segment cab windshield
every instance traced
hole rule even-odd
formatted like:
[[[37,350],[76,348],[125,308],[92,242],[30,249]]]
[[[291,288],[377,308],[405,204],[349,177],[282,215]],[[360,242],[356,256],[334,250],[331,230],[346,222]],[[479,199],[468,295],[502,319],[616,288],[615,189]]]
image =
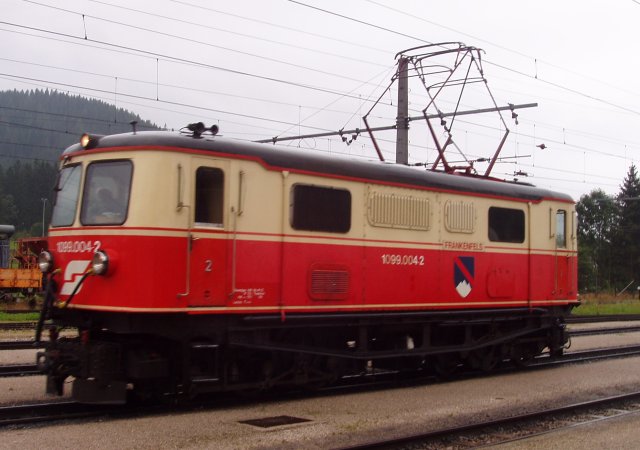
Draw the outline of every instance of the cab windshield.
[[[132,173],[132,161],[105,161],[90,164],[87,168],[86,177],[84,185],[80,220],[83,225],[119,225],[124,223],[127,216]]]

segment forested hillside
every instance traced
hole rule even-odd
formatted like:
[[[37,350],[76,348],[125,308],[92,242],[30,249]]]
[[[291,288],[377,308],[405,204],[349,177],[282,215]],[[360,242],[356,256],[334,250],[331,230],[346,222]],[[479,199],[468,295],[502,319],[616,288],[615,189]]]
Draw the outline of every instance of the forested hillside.
[[[21,232],[39,236],[42,232],[42,215],[44,210],[46,224],[50,216],[56,172],[56,163],[61,152],[68,146],[78,141],[82,133],[110,134],[131,131],[130,121],[137,120],[139,130],[158,129],[155,125],[126,110],[114,106],[102,101],[47,90],[15,91],[0,91],[0,224],[13,224]]]

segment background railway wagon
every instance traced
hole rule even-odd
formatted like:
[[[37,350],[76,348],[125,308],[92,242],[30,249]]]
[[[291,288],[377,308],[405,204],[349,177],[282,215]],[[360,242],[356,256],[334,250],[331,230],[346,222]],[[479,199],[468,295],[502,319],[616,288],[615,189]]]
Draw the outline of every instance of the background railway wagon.
[[[9,225],[0,225],[0,301],[13,302],[22,297],[31,307],[35,307],[36,301],[35,295],[42,291],[42,273],[38,267],[37,260],[39,253],[47,248],[45,238],[22,238],[15,241],[12,249],[10,239],[14,232],[14,227]]]

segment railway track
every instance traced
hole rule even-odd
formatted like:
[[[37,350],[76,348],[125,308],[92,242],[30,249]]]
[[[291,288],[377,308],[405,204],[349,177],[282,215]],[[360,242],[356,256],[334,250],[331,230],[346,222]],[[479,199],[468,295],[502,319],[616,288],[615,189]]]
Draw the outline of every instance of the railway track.
[[[368,442],[340,448],[342,450],[353,450],[383,448],[388,449],[426,446],[440,448],[440,447],[457,448],[456,439],[467,443],[466,448],[471,440],[473,446],[506,442],[514,440],[501,438],[501,442],[491,442],[490,435],[499,433],[505,435],[505,428],[510,428],[521,433],[523,428],[530,427],[535,430],[538,423],[551,421],[560,423],[559,416],[574,418],[579,414],[594,410],[610,410],[613,406],[618,414],[640,411],[640,405],[636,403],[640,400],[640,391],[626,394],[606,397],[558,407],[545,409],[529,413],[497,419],[483,421],[404,436]],[[603,415],[592,411],[587,420],[580,418],[574,420],[573,425],[601,419]]]
[[[640,325],[636,326],[610,327],[597,328],[578,330],[570,330],[570,335],[573,337],[584,336],[601,335],[614,334],[636,332],[640,332]]]
[[[23,426],[63,420],[80,420],[103,416],[118,418],[132,415],[149,414],[160,412],[175,413],[177,409],[184,410],[184,407],[152,405],[148,407],[89,405],[83,405],[72,402],[55,402],[38,404],[0,407],[0,427],[15,426]],[[569,352],[559,358],[552,359],[547,355],[534,359],[527,370],[538,370],[562,364],[580,363],[581,362],[640,355],[640,345],[623,347],[574,352]],[[440,436],[452,435],[478,429],[502,426],[506,424],[522,422],[558,412],[561,410],[537,412],[531,415],[508,418],[499,421],[473,424],[457,429],[440,430],[419,436],[406,437],[397,442],[369,443],[364,446],[357,446],[351,448],[373,448],[386,446],[391,448],[414,439],[428,440]],[[13,364],[0,367],[0,377],[32,376],[41,374],[35,364]],[[572,335],[579,336],[640,331],[640,326],[628,326],[609,328],[595,328],[591,330],[573,330]],[[0,350],[32,349],[36,348],[34,341],[26,341],[0,342]],[[367,389],[381,389],[391,385],[392,381],[385,381],[382,375],[380,383],[371,381],[377,377],[371,377],[364,383]],[[362,389],[362,383],[358,386],[354,385],[352,380],[339,386],[327,388],[326,393],[348,390],[350,385],[355,389]],[[601,321],[612,321],[610,317],[599,316],[597,321],[593,318],[572,320],[571,323],[591,323]],[[30,322],[22,322],[16,329],[27,329],[34,324]],[[566,406],[567,412],[571,408],[588,408],[587,404]],[[636,319],[626,317],[618,320],[640,320],[640,316]],[[516,369],[504,368],[505,373]],[[596,402],[613,401],[610,399],[603,399]],[[393,374],[389,374],[389,380],[395,379]],[[463,373],[460,378],[471,376]],[[632,395],[640,396],[640,392]],[[198,407],[203,408],[201,403]]]
[[[575,324],[596,323],[605,322],[628,321],[640,321],[640,315],[604,315],[600,316],[571,316],[565,321],[569,324]],[[12,330],[35,329],[36,325],[36,321],[14,321],[10,322],[0,322],[0,331],[5,330]],[[10,310],[3,312],[10,313],[14,313],[35,312],[30,310]]]
[[[120,415],[126,414],[128,408],[129,414],[133,414],[133,410],[123,405],[114,406],[94,405],[88,405],[71,402],[61,401],[63,402],[53,402],[11,406],[0,407],[0,427],[19,426],[24,426],[56,421],[85,419],[94,417],[107,416],[111,414]]]
[[[35,340],[19,340],[17,341],[0,341],[0,351],[5,350],[21,350],[43,348],[45,343],[36,344]]]
[[[42,372],[38,368],[36,364],[9,364],[7,365],[0,365],[0,377],[18,377],[23,376],[42,375]]]
[[[618,315],[581,316],[577,315],[571,316],[566,319],[567,324],[601,323],[599,322],[633,321],[640,321],[640,315],[630,314],[622,314]],[[13,321],[11,322],[0,322],[0,330],[35,329],[36,321]],[[14,313],[18,313],[35,312],[32,310],[8,310],[3,312],[11,314]]]
[[[618,357],[634,355],[640,353],[640,346],[631,346],[608,349],[567,353],[561,357],[551,360],[545,356],[536,359],[529,365],[532,367],[545,366],[551,364],[578,362],[597,359]],[[35,365],[36,364],[22,364],[18,365],[0,365],[0,377],[22,376],[35,375],[40,374]],[[623,333],[632,332],[640,332],[640,326],[625,327],[601,328],[586,330],[574,330],[570,332],[573,337],[582,336]],[[0,341],[0,350],[17,350],[36,349],[45,347],[43,343],[36,344],[34,340],[21,340],[19,341]]]
[[[573,315],[567,318],[566,321],[569,324],[592,323],[606,322],[625,321],[640,321],[640,315],[636,314],[619,314],[617,315],[605,315],[589,316]]]
[[[25,322],[0,322],[0,331],[26,330],[35,330],[37,322],[33,321],[27,321]]]
[[[40,423],[67,420],[78,420],[104,416],[119,418],[149,414],[182,412],[196,409],[221,408],[221,400],[217,397],[213,400],[206,400],[178,406],[162,404],[140,405],[85,405],[74,402],[58,402],[0,407],[0,428],[11,426],[26,426]],[[640,345],[626,347],[574,352],[552,359],[548,356],[538,357],[526,370],[537,370],[557,365],[583,362],[604,359],[640,355]],[[397,385],[396,373],[383,373],[374,377],[364,376],[358,380],[350,379],[344,384],[328,387],[318,391],[319,395],[330,395],[351,390],[371,389],[382,389]],[[0,377],[34,375],[41,374],[35,365],[18,365],[0,366]],[[433,435],[448,433],[463,432],[467,428],[440,430]],[[231,394],[223,395],[226,399],[222,403],[231,405],[240,400],[228,400],[235,397]],[[432,433],[423,435],[406,437],[401,439],[427,439]],[[487,427],[487,423],[469,425],[469,429]],[[501,371],[494,371],[493,373],[516,371],[523,369],[506,368]],[[379,444],[379,447],[396,445],[392,441]],[[459,379],[474,376],[469,373],[460,375]],[[508,418],[507,421],[524,420],[519,418]],[[413,382],[424,382],[425,378],[422,378]],[[367,443],[375,448],[378,444]],[[365,446],[356,446],[355,448],[369,448]],[[300,394],[292,392],[292,397]],[[282,401],[282,392],[278,398]],[[640,392],[636,394],[640,399]]]
[[[32,309],[28,308],[23,308],[19,309],[9,309],[1,310],[0,312],[7,314],[18,314],[35,313],[39,312],[39,309],[37,308]]]

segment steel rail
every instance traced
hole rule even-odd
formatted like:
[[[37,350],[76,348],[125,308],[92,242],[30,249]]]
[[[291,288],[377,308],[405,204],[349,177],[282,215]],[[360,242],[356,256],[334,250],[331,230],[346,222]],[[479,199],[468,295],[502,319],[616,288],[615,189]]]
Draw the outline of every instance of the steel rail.
[[[620,321],[640,321],[640,314],[618,314],[616,315],[601,315],[593,316],[573,315],[566,318],[566,323],[572,324],[585,323],[594,323]]]
[[[599,349],[578,351],[569,352],[559,357],[553,358],[546,356],[536,358],[530,367],[543,367],[561,364],[570,363],[584,362],[597,360],[640,355],[640,345],[628,345],[630,346],[615,347]]]
[[[5,309],[0,311],[1,312],[7,314],[21,314],[34,313],[38,313],[38,309],[28,309],[25,308],[21,309]]]
[[[82,419],[103,416],[121,417],[162,412],[171,413],[188,411],[194,409],[200,410],[204,407],[221,408],[221,399],[218,395],[214,400],[206,400],[206,395],[204,401],[191,404],[183,404],[179,406],[162,404],[142,405],[89,405],[72,402],[57,402],[0,407],[0,428],[9,426],[24,425],[74,419]],[[612,348],[587,351],[573,352],[557,358],[551,358],[547,356],[536,358],[526,370],[538,370],[556,365],[636,355],[640,355],[640,345],[617,348]],[[382,373],[372,376],[351,377],[349,384],[335,385],[316,391],[316,395],[326,395],[351,389],[372,389],[398,386],[397,372],[389,372],[388,374]],[[509,373],[520,369],[497,370],[490,374]],[[377,443],[369,443],[349,448],[366,448],[371,445],[375,448]],[[299,392],[293,390],[291,396],[299,398]],[[456,379],[468,378],[472,375],[467,373]],[[444,433],[448,430],[440,430],[432,433]],[[230,402],[229,397],[232,393],[228,393],[226,403]],[[401,439],[417,439],[412,436]],[[383,375],[389,375],[389,379],[385,380]],[[522,420],[515,418],[509,418],[505,420]],[[282,394],[276,400],[282,401]],[[481,425],[471,425],[471,427],[481,427]],[[391,445],[395,442],[387,442],[386,445]],[[237,401],[237,396],[231,396]],[[242,401],[247,401],[244,396]]]
[[[17,340],[15,341],[0,341],[0,351],[5,350],[17,350],[36,349],[45,347],[43,342],[37,343],[33,340]]]
[[[36,321],[26,321],[22,322],[0,322],[0,330],[18,330],[31,329],[35,329],[36,325]]]
[[[55,402],[8,406],[0,407],[0,427],[4,427],[22,425],[26,425],[63,420],[88,418],[93,417],[102,416],[114,413],[123,413],[127,408],[121,405],[117,407],[113,405],[106,407],[103,405],[89,405],[66,401]]]
[[[340,450],[353,450],[383,448],[424,442],[482,430],[501,427],[518,423],[540,420],[554,415],[578,412],[582,410],[630,400],[636,400],[640,398],[640,391],[576,403],[502,418],[476,422],[468,424],[423,432],[394,438],[371,441],[344,447],[339,447]]]
[[[636,326],[617,327],[585,329],[579,330],[569,330],[569,335],[572,337],[614,334],[636,332],[640,332],[640,325]]]
[[[18,377],[22,376],[43,375],[43,373],[36,364],[11,364],[7,365],[0,365],[0,377]]]

